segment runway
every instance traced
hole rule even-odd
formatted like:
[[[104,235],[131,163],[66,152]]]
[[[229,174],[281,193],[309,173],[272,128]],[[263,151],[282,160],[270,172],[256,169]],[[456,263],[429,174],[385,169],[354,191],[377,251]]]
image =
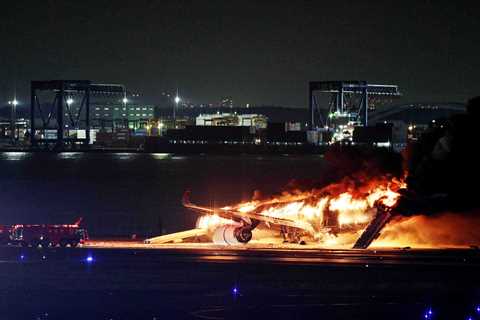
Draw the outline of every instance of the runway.
[[[432,307],[438,315],[435,319],[454,319],[480,301],[479,251],[471,249],[453,249],[443,250],[417,249],[331,250],[292,245],[268,246],[255,244],[238,247],[222,247],[209,244],[173,244],[152,246],[130,241],[94,241],[80,248],[56,248],[42,249],[11,247],[0,247],[0,282],[4,291],[0,301],[0,319],[113,319],[117,320],[142,319],[254,319],[270,317],[277,319],[301,319],[313,317],[327,319],[421,319],[426,308]]]
[[[365,266],[377,265],[406,264],[411,265],[480,266],[480,250],[469,248],[414,249],[408,248],[374,248],[365,250],[351,249],[328,249],[319,247],[315,245],[252,243],[243,245],[231,246],[217,245],[210,243],[196,243],[146,244],[140,241],[123,241],[93,240],[82,247],[89,250],[107,250],[111,249],[126,250],[133,250],[137,254],[146,250],[154,250],[149,254],[167,256],[171,259],[181,259],[207,262],[238,263],[264,263],[305,265],[306,264],[340,265],[356,265]]]

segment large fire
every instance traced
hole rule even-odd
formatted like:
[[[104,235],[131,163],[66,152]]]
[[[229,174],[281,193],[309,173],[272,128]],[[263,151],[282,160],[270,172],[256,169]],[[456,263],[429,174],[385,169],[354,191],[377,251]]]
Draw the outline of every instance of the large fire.
[[[230,210],[245,213],[253,213],[268,217],[290,220],[307,232],[309,239],[323,246],[332,247],[351,246],[375,215],[377,210],[377,204],[381,202],[382,206],[391,207],[395,205],[400,196],[399,189],[406,186],[401,180],[382,178],[366,183],[360,183],[347,180],[319,189],[304,191],[295,190],[283,193],[277,196],[261,200],[256,199],[231,206],[227,206],[219,209],[226,211]],[[197,222],[197,227],[212,230],[224,225],[240,224],[229,219],[223,218],[215,214],[201,216]],[[271,228],[267,222],[263,227]]]
[[[415,247],[419,248],[460,247],[478,246],[480,242],[480,234],[477,229],[480,224],[480,217],[478,212],[469,212],[464,214],[452,213],[444,213],[431,216],[421,215],[417,215],[408,217],[400,216],[394,217],[390,222],[382,231],[378,239],[373,242],[371,246],[378,247]]]

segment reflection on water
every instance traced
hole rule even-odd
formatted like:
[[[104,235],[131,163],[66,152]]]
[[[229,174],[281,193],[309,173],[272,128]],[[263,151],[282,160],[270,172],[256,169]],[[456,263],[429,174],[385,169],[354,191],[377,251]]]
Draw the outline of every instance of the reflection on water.
[[[83,152],[60,152],[62,153],[58,153],[57,155],[60,159],[69,160],[76,160],[81,158],[84,154]]]
[[[130,153],[124,152],[126,153],[114,153],[112,154],[115,159],[118,160],[133,160],[139,156],[139,154],[137,153]]]
[[[0,153],[0,160],[5,160],[14,161],[23,160],[29,157],[30,155],[30,153],[26,152],[4,152]]]
[[[151,156],[153,159],[158,160],[170,159],[173,156],[169,153],[152,153]]]

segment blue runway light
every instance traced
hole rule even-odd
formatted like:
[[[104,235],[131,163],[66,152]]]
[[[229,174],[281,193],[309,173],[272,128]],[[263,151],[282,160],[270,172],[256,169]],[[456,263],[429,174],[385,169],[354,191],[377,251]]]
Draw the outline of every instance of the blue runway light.
[[[432,309],[430,308],[425,312],[424,317],[426,319],[432,319],[433,313]]]
[[[237,287],[236,286],[232,288],[232,295],[237,296],[239,293],[239,291]]]
[[[477,313],[480,313],[480,305],[477,305],[476,310]]]
[[[25,255],[21,254],[20,256],[20,260],[24,260],[25,259]]]
[[[94,260],[92,256],[87,256],[85,260],[87,263],[92,263]]]

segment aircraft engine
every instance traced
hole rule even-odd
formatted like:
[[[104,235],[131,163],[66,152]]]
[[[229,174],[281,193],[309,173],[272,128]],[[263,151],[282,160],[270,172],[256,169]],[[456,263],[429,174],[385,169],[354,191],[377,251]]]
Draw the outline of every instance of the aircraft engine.
[[[231,225],[224,225],[215,229],[212,239],[215,244],[233,245],[242,243],[246,243],[250,241],[252,237],[252,233],[251,228],[243,226]]]

